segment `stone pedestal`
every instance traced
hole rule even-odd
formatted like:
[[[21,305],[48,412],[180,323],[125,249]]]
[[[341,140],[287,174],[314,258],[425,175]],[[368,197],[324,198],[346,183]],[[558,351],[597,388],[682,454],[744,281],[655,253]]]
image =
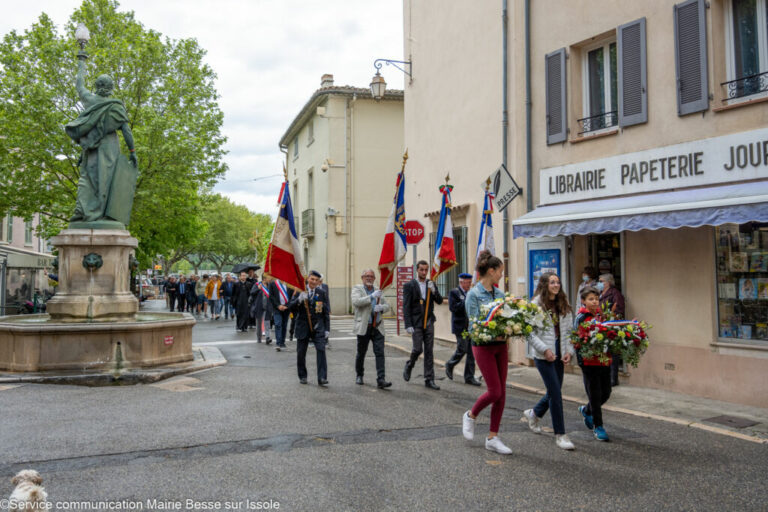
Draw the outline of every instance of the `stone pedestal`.
[[[130,259],[139,243],[126,230],[93,229],[65,229],[50,241],[59,249],[59,285],[56,295],[47,302],[47,311],[52,322],[119,322],[135,320],[138,309],[138,301],[130,290]],[[87,255],[98,255],[101,259],[101,266],[88,268],[83,263]],[[99,257],[91,256],[87,260],[92,264],[98,262]]]

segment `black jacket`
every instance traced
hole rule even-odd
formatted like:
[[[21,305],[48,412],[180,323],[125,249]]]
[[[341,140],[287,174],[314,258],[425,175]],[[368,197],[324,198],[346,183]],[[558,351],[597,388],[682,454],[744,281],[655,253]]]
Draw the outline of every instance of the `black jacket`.
[[[434,311],[435,304],[442,304],[443,298],[439,292],[431,292],[428,294],[430,299],[427,305],[426,300],[422,299],[418,280],[414,279],[404,285],[403,290],[403,314],[406,328],[411,327],[423,327],[425,306],[428,308],[428,321],[434,322],[435,318]]]
[[[269,292],[270,294],[269,299],[271,303],[274,313],[279,312],[278,306],[281,305],[280,300],[280,293],[277,284],[274,279],[269,285]],[[288,306],[295,293],[292,289],[286,286],[288,302],[284,305]]]
[[[455,334],[461,334],[468,329],[468,318],[465,307],[466,292],[464,292],[461,288],[457,287],[449,292],[449,308],[452,314],[451,319],[451,332]]]
[[[296,319],[295,335],[297,339],[325,339],[325,332],[330,330],[330,325],[329,302],[327,294],[320,287],[315,288],[313,298],[305,301],[299,301],[300,293],[295,293],[288,306],[290,311],[293,312]]]

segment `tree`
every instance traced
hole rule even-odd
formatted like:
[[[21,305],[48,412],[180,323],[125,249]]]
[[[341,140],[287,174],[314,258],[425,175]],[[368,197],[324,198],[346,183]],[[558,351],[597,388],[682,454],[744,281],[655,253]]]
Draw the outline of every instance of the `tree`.
[[[217,103],[218,95],[214,86],[215,74],[203,60],[205,52],[194,39],[171,40],[144,26],[134,18],[133,12],[120,12],[116,0],[85,0],[66,25],[64,35],[58,33],[50,18],[43,12],[36,23],[22,33],[9,32],[0,44],[0,209],[28,219],[35,213],[41,212],[40,233],[46,237],[56,234],[67,222],[74,209],[79,171],[77,163],[81,149],[64,134],[63,125],[75,118],[82,109],[74,85],[77,46],[73,36],[77,23],[84,22],[93,35],[87,47],[89,78],[85,81],[91,88],[96,76],[109,73],[115,85],[113,95],[124,102],[135,139],[140,171],[129,230],[139,241],[138,257],[144,266],[157,254],[169,255],[172,249],[196,244],[205,228],[198,214],[202,195],[227,171],[223,161],[225,138],[220,132],[224,117]]]

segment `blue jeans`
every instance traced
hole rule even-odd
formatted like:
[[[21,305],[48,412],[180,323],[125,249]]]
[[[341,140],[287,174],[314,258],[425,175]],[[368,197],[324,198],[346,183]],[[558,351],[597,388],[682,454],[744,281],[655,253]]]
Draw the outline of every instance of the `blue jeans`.
[[[273,317],[275,331],[276,345],[281,346],[285,346],[286,331],[287,331],[289,319],[288,316],[288,311],[283,312],[279,311],[275,311]]]
[[[209,299],[208,301],[210,313],[213,317],[214,313],[215,315],[219,315],[221,311],[221,301],[218,299]]]
[[[565,434],[561,389],[563,380],[564,368],[563,362],[559,358],[552,362],[541,359],[534,359],[535,364],[541,376],[546,388],[547,392],[541,400],[534,406],[533,410],[536,416],[540,418],[544,416],[549,409],[551,413],[553,427],[555,435],[560,435]]]
[[[229,297],[224,297],[221,299],[221,308],[226,318],[227,317],[234,317],[235,313],[234,312],[234,308],[231,303],[231,296]]]

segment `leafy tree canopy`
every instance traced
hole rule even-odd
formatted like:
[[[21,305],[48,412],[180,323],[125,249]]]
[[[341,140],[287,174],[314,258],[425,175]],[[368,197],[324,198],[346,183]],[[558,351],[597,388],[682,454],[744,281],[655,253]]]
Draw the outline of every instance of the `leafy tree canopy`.
[[[87,0],[73,13],[62,35],[45,13],[24,33],[12,31],[0,41],[0,211],[29,219],[36,213],[41,213],[41,235],[49,238],[65,226],[74,209],[79,172],[77,164],[80,149],[64,132],[63,125],[77,117],[82,108],[75,89],[77,43],[73,36],[77,24],[83,21],[92,34],[86,49],[88,54],[86,86],[92,90],[96,76],[109,73],[115,84],[113,96],[124,101],[135,140],[140,172],[129,230],[139,241],[138,257],[145,266],[157,254],[170,254],[175,248],[195,245],[205,233],[204,220],[197,213],[201,206],[201,194],[209,190],[227,170],[223,161],[225,137],[220,132],[223,120],[214,83],[216,75],[203,60],[205,52],[194,39],[171,40],[137,22],[132,11],[118,11],[119,3],[114,0]]]

